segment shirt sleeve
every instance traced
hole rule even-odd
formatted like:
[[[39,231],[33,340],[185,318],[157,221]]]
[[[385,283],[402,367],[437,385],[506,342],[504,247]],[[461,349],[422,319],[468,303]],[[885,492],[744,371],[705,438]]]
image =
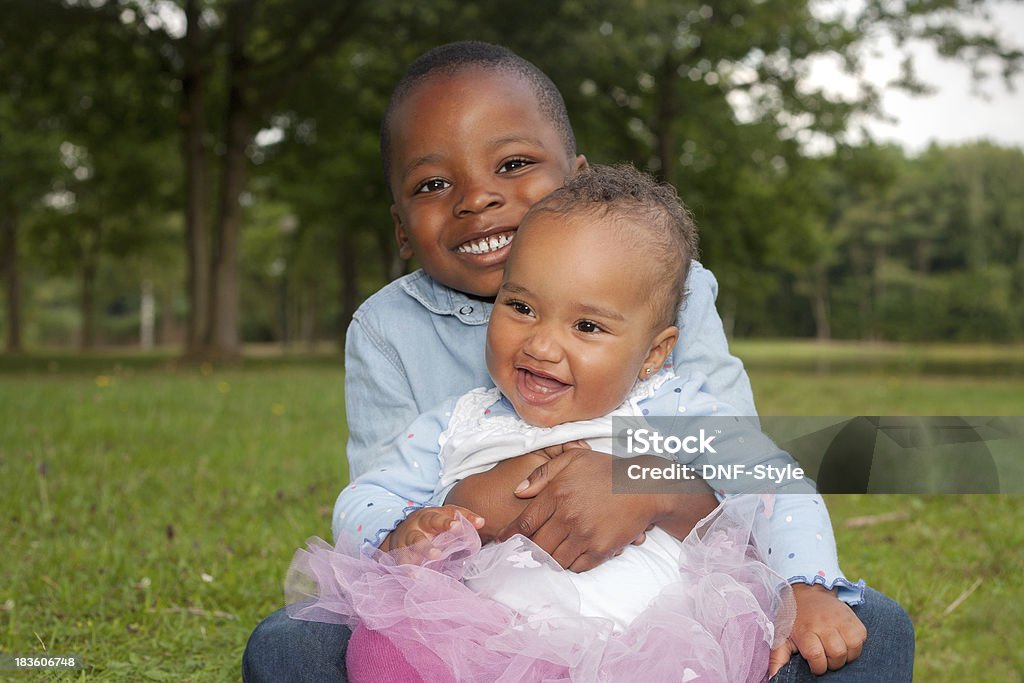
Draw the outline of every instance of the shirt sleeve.
[[[438,438],[447,425],[453,402],[448,400],[441,406],[420,416],[385,447],[372,468],[353,480],[339,495],[334,510],[334,535],[337,541],[358,546],[367,543],[377,546],[410,512],[426,506],[434,491],[440,472]]]
[[[345,403],[349,435],[346,448],[349,481],[353,481],[367,472],[386,452],[393,439],[417,418],[421,411],[416,407],[403,364],[394,349],[387,344],[357,317],[350,325],[346,337],[345,370]],[[341,518],[340,496],[335,506],[332,522],[335,540],[340,540],[339,532],[346,527]]]
[[[779,494],[765,504],[772,506],[770,522],[772,536],[767,557],[769,566],[791,583],[819,584],[830,590],[836,589],[838,598],[854,606],[863,602],[866,585],[862,579],[855,583],[848,580],[843,574],[838,564],[837,550],[831,522],[825,503],[819,494]]]
[[[715,307],[718,285],[714,275],[697,261],[693,261],[686,282],[687,292],[678,317],[680,333],[672,355],[672,362],[676,368],[699,372],[707,377],[707,388],[710,393],[735,409],[737,415],[752,416],[757,415],[749,379],[740,360],[729,353],[728,345],[722,321]]]
[[[416,405],[404,365],[393,347],[385,342],[373,328],[357,317],[351,322],[346,335],[345,374],[345,402],[349,435],[346,452],[350,478],[354,479],[364,473],[371,465],[380,451],[406,426],[412,423],[422,411]]]

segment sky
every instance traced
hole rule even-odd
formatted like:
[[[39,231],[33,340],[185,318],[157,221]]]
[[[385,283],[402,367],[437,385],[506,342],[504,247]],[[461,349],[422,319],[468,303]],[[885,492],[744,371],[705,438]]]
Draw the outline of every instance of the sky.
[[[913,96],[891,90],[884,93],[883,109],[897,120],[894,124],[877,120],[866,122],[866,126],[878,140],[895,142],[912,152],[922,151],[932,140],[945,145],[986,139],[1001,145],[1024,147],[1024,73],[1014,78],[1015,91],[1009,91],[1002,78],[997,75],[980,86],[982,95],[972,92],[971,74],[967,66],[939,58],[932,47],[920,46],[915,49],[918,77],[938,89],[933,95]],[[1024,3],[996,2],[992,4],[992,20],[1003,37],[1018,48],[1024,49]],[[879,47],[883,56],[869,61],[865,73],[873,83],[881,84],[898,75],[900,59],[894,49],[884,45]],[[835,72],[826,66],[814,73],[816,79],[835,79]]]

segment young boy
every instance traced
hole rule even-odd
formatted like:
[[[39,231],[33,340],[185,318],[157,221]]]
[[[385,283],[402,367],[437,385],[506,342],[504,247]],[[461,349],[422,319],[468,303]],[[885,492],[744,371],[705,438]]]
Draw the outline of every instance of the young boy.
[[[415,61],[393,94],[381,130],[382,159],[394,200],[392,215],[402,257],[416,256],[423,269],[390,284],[362,305],[349,329],[346,353],[346,403],[351,436],[347,452],[352,479],[365,472],[406,425],[444,399],[477,386],[490,386],[483,355],[486,324],[511,239],[528,208],[586,164],[576,146],[560,94],[543,72],[505,49],[479,43],[459,43],[435,49]],[[612,496],[601,462],[607,456],[576,448],[558,466],[531,475],[530,486],[516,494],[534,498],[507,533],[523,532],[551,552],[540,539],[560,537],[558,562],[579,572],[592,568],[641,536],[650,525],[687,529],[714,507],[713,495]],[[810,680],[811,673],[834,669],[835,680],[909,680],[913,654],[912,627],[897,604],[870,589],[855,612],[869,632],[859,660],[861,634],[816,619],[836,606],[836,596],[820,585],[797,585],[799,612],[790,647],[772,657],[776,668],[798,649],[807,661],[795,657],[781,672],[779,680]],[[281,611],[264,621],[251,638],[242,666],[247,680],[300,680],[304,671],[317,680],[343,680],[343,649],[349,633],[340,627],[289,621]],[[681,335],[670,362],[702,371],[712,392],[745,413],[755,414],[749,384],[739,361],[729,355],[721,324],[713,305],[717,287],[712,275],[695,262],[688,280],[688,299],[680,313]],[[336,534],[344,522],[338,505],[334,521]]]

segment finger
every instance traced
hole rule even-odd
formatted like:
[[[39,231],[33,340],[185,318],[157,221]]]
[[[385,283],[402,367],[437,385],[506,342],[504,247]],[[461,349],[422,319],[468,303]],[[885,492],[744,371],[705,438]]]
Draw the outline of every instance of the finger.
[[[821,638],[827,659],[829,670],[835,670],[842,668],[847,662],[847,644],[844,638],[838,631],[834,629],[821,635]]]
[[[575,571],[584,571],[577,569],[573,569],[574,564],[586,553],[587,549],[586,544],[581,542],[578,538],[566,533],[559,543],[553,544],[553,549],[550,553],[552,557],[561,567]]]
[[[550,518],[534,533],[531,539],[534,543],[558,561],[560,558],[555,556],[560,547],[572,538],[572,529],[555,518]],[[566,568],[586,548],[578,547],[572,555],[569,545],[562,549],[560,566]]]
[[[432,537],[449,530],[452,526],[456,519],[453,511],[444,510],[443,508],[439,508],[426,515],[420,520],[419,529],[429,537]]]
[[[399,540],[400,545],[393,547],[390,553],[397,563],[402,564],[420,564],[424,556],[423,551],[427,543],[427,538],[421,531],[412,531]]]
[[[828,662],[823,645],[818,637],[816,633],[805,633],[798,637],[796,643],[800,653],[807,662],[812,673],[819,676],[824,674],[828,668]]]
[[[419,544],[427,544],[430,538],[425,531],[418,529],[411,531],[405,536],[403,546],[407,548],[411,548],[416,546]]]
[[[515,495],[521,498],[535,496],[546,487],[549,482],[554,478],[568,465],[572,462],[573,457],[562,454],[541,465],[531,472],[527,479],[519,483],[514,492]]]
[[[512,520],[496,534],[496,538],[499,542],[506,540],[516,534],[520,534],[529,538],[554,514],[554,505],[551,500],[544,498],[530,503],[516,518]]]
[[[427,562],[441,558],[441,552],[439,549],[427,546],[417,545],[419,546],[408,546],[401,548],[395,552],[393,556],[398,564],[409,564],[422,565]]]
[[[560,444],[547,447],[541,450],[545,457],[552,459],[562,454],[564,450],[564,446]]]
[[[571,571],[579,573],[589,571],[602,564],[610,559],[610,555],[604,553],[586,552],[577,557],[577,559],[568,567]]]
[[[858,618],[854,628],[844,629],[844,638],[847,644],[847,663],[857,659],[860,655],[867,637],[867,633],[866,629]]]
[[[466,508],[456,505],[447,505],[446,508],[449,508],[463,517],[478,529],[483,527],[485,523],[485,518]]]
[[[787,639],[784,643],[770,652],[768,672],[768,677],[770,678],[780,671],[782,667],[788,663],[794,653],[799,651],[791,639]]]
[[[646,527],[645,531],[640,533],[632,542],[633,545],[641,545],[645,542],[646,538],[646,534],[650,532],[654,529],[656,525],[653,522]]]

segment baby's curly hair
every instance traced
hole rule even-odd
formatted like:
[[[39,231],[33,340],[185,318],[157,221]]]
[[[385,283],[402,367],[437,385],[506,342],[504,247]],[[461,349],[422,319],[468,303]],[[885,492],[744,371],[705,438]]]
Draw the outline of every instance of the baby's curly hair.
[[[645,264],[648,277],[648,299],[653,307],[656,323],[665,326],[676,324],[678,311],[684,298],[685,284],[691,261],[699,257],[698,236],[695,222],[673,187],[639,171],[630,165],[594,165],[571,178],[566,185],[548,195],[531,208],[523,222],[535,213],[546,212],[564,216],[580,214],[599,219],[611,219],[618,228],[618,236],[650,257]]]

